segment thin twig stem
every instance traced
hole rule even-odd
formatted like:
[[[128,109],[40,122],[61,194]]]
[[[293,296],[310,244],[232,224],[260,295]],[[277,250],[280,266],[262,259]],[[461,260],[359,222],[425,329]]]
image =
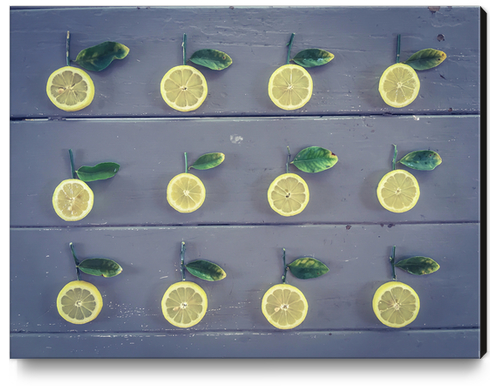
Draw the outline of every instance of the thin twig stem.
[[[187,40],[187,36],[185,32],[183,35],[183,40],[182,44],[183,50],[183,65],[186,65],[187,60],[186,58]]]
[[[181,265],[180,270],[181,268],[181,273],[182,281],[185,281],[185,252],[186,248],[185,243],[186,242],[182,241],[181,246]]]
[[[392,248],[392,255],[390,257],[390,261],[392,269],[392,279],[394,280],[398,279],[397,278],[395,270],[395,250],[396,246],[394,245]]]
[[[75,179],[77,178],[77,175],[75,169],[74,162],[74,158],[73,154],[72,149],[69,149],[69,153],[71,169],[72,178]]]
[[[288,47],[287,55],[287,59],[286,64],[289,64],[290,60],[290,56],[292,44],[294,39],[295,33],[292,33],[292,34],[289,41],[287,45]]]
[[[188,165],[187,154],[188,153],[184,152],[184,157],[185,169],[185,173],[188,173]]]
[[[283,285],[286,281],[287,270],[286,259],[286,251],[284,247],[283,250],[283,256],[282,254],[283,265],[284,271],[283,269],[282,281]]]
[[[287,155],[286,169],[286,173],[289,173],[289,167],[291,155],[289,146],[287,146],[288,156]]]
[[[66,44],[66,65],[69,66],[70,66],[70,61],[71,63],[70,56],[70,33],[71,32],[67,31]]]
[[[398,63],[400,62],[400,58],[401,40],[401,34],[398,34],[397,36],[397,40],[396,57],[396,63]]]
[[[392,170],[395,170],[396,166],[397,152],[397,146],[394,144],[393,143],[394,149],[394,153],[392,163]]]
[[[75,253],[73,244],[71,241],[69,245],[75,262],[77,275],[77,280],[80,280],[80,275],[81,273],[79,267],[78,267],[80,263]]]

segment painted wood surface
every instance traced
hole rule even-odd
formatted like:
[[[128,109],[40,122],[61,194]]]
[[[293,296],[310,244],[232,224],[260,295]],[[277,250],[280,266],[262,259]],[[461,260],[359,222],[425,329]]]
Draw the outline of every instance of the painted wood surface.
[[[480,333],[480,102],[479,98],[480,38],[480,9],[476,7],[406,8],[132,8],[11,9],[10,216],[10,313],[12,358],[105,357],[474,357],[482,355]],[[63,65],[66,30],[72,32],[72,57],[80,50],[106,40],[116,40],[132,49],[128,57],[93,77],[97,92],[91,105],[77,114],[57,110],[45,96],[45,83],[50,73]],[[180,62],[182,33],[188,34],[188,53],[201,48],[215,48],[227,52],[235,62],[221,73],[203,70],[210,87],[206,102],[195,112],[183,114],[166,107],[159,93],[159,82],[166,71]],[[197,280],[209,296],[209,310],[199,325],[182,331],[169,324],[161,315],[160,300],[167,287],[180,279],[180,241],[187,242],[186,260],[205,259],[219,263],[229,276],[216,284]],[[418,278],[398,270],[398,279],[415,288],[423,304],[416,320],[404,329],[389,329],[378,322],[370,306],[375,289],[392,278],[388,258],[394,244],[399,258],[420,255],[434,258],[442,267],[436,273]],[[261,297],[270,286],[280,282],[282,273],[282,248],[286,248],[288,261],[303,255],[315,256],[331,269],[325,276],[304,281],[288,275],[288,282],[304,291],[309,303],[309,313],[302,325],[291,331],[278,331],[267,322],[260,310]],[[84,276],[101,290],[105,306],[96,320],[82,327],[66,323],[57,313],[55,300],[59,290],[76,276],[68,244],[73,242],[80,258],[103,257],[117,260],[125,270],[113,279]],[[337,55],[330,64],[310,71],[316,88],[306,108],[291,112],[279,111],[268,98],[266,87],[270,74],[286,60],[286,44],[292,31],[296,33],[293,52],[312,47],[324,48]],[[288,145],[293,155],[311,144],[325,147],[338,155],[339,161],[332,169],[311,175],[290,167],[307,181],[311,196],[305,212],[291,218],[279,217],[267,204],[266,191],[273,179],[284,172]],[[375,189],[382,176],[390,170],[394,143],[398,146],[399,158],[412,150],[431,149],[442,155],[443,164],[431,172],[411,171],[419,181],[422,196],[414,209],[404,214],[389,213],[378,204]],[[422,88],[416,102],[398,111],[383,104],[376,87],[383,70],[394,61],[396,33],[402,33],[402,59],[423,48],[440,48],[449,56],[438,68],[419,73]],[[50,198],[59,181],[70,177],[68,149],[74,150],[76,167],[112,160],[122,165],[117,175],[109,180],[90,183],[95,195],[94,209],[84,220],[76,223],[64,223],[53,211]],[[196,212],[184,215],[173,210],[165,200],[166,186],[173,176],[184,171],[184,151],[191,161],[212,150],[227,154],[224,163],[214,170],[191,172],[201,178],[207,189],[206,203]]]
[[[428,7],[392,8],[379,7],[323,8],[272,7],[252,8],[176,8],[132,7],[128,8],[96,8],[17,10],[11,11],[11,68],[15,68],[11,75],[11,116],[16,118],[74,116],[90,117],[175,116],[243,116],[399,114],[479,114],[479,12],[479,7],[442,7],[434,13]],[[131,48],[128,57],[99,73],[90,73],[96,88],[94,102],[87,108],[75,113],[66,113],[51,105],[45,93],[45,85],[50,73],[65,65],[65,40],[68,29],[71,34],[71,55],[74,60],[80,50],[109,40],[117,41]],[[160,80],[170,68],[182,64],[182,33],[188,36],[188,57],[198,49],[212,48],[224,51],[232,57],[234,63],[227,69],[219,72],[202,68],[208,81],[209,95],[199,110],[189,113],[176,112],[165,104],[160,94]],[[309,70],[314,82],[313,96],[304,109],[288,112],[278,109],[267,96],[268,79],[275,70],[286,62],[287,51],[286,46],[293,31],[296,35],[291,54],[307,48],[322,48],[334,54],[334,60],[327,65]],[[401,53],[402,62],[420,49],[431,48],[440,49],[449,55],[444,64],[433,70],[419,72],[421,87],[418,99],[401,111],[384,104],[377,91],[380,76],[387,67],[395,62],[397,34],[402,34]]]

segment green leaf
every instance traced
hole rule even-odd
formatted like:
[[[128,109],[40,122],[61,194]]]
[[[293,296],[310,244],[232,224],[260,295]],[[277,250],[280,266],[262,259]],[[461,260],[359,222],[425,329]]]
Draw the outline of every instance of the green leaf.
[[[298,278],[303,279],[315,278],[327,273],[329,269],[325,264],[318,260],[312,257],[302,257],[295,260],[287,266],[293,275]]]
[[[185,267],[189,273],[201,279],[209,281],[218,281],[223,279],[226,277],[226,273],[221,267],[216,264],[206,260],[196,260],[186,264]]]
[[[304,67],[314,67],[323,65],[328,63],[334,59],[334,55],[331,53],[321,49],[305,49],[307,50],[300,51],[292,60],[297,64]]]
[[[88,71],[101,71],[108,67],[114,59],[123,59],[129,54],[129,48],[122,44],[114,42],[105,42],[83,50],[77,55],[75,62]]]
[[[426,171],[435,169],[439,165],[442,163],[442,159],[440,155],[434,151],[426,150],[412,152],[404,156],[399,162],[408,167],[413,169]]]
[[[112,162],[103,162],[105,163],[100,163],[94,166],[83,166],[79,168],[76,172],[79,178],[83,181],[87,182],[107,179],[112,177],[119,171],[120,165],[116,163]]]
[[[321,147],[316,146],[312,146],[304,149],[299,152],[291,163],[295,165],[298,169],[304,172],[311,173],[315,173],[323,171],[328,169],[334,166],[338,162],[338,157],[329,150]]]
[[[85,259],[77,266],[84,273],[96,276],[111,277],[118,275],[122,272],[122,267],[116,262],[112,260],[103,258],[91,258]]]
[[[216,167],[221,164],[224,160],[226,156],[222,153],[208,153],[199,157],[189,168],[189,169],[194,168],[200,170],[205,170],[210,169]]]
[[[425,70],[430,69],[439,65],[446,59],[447,55],[442,51],[434,49],[429,48],[418,51],[414,54],[407,60],[404,63],[410,66],[416,70]]]
[[[220,70],[224,69],[228,67],[232,64],[232,60],[229,55],[221,51],[210,49],[203,49],[197,51],[193,53],[189,60],[194,63],[198,65],[204,66],[210,69],[215,70]]]
[[[432,273],[436,271],[440,268],[439,264],[432,259],[427,257],[417,256],[398,261],[395,265],[396,267],[406,271],[409,273],[417,275],[424,275]]]

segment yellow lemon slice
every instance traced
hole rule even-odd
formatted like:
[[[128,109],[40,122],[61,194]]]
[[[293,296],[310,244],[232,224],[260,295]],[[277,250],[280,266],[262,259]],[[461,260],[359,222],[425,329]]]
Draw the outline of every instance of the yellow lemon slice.
[[[205,100],[208,93],[208,88],[206,80],[202,73],[198,70],[191,66],[186,65],[182,65],[171,68],[163,77],[160,86],[161,94],[165,102],[173,109],[184,112],[196,110]]]
[[[399,169],[386,173],[380,181],[377,188],[377,196],[379,201],[384,208],[392,212],[399,213],[405,212],[413,208],[416,204],[420,195],[420,191],[418,183],[415,177],[410,173],[401,169]]]
[[[306,299],[302,292],[296,287],[286,284],[279,284],[270,288],[265,294],[262,300],[262,312],[268,321],[275,327],[281,329],[291,329],[296,327],[303,322],[307,314],[308,308],[308,304]]]
[[[93,206],[94,200],[94,194],[90,187],[83,181],[76,179],[68,179],[61,182],[56,188],[53,194],[52,203],[55,211],[64,221],[77,221],[82,219],[89,214]]]
[[[292,64],[288,64],[280,67],[271,75],[268,86],[268,90],[269,96],[274,104],[280,108],[286,110],[294,110],[303,107],[311,98],[313,90],[313,82],[311,77],[307,70],[298,65]]]
[[[390,327],[397,328],[403,327],[409,324],[415,320],[418,314],[420,307],[420,301],[416,292],[409,285],[396,281],[392,281],[381,285],[377,290],[374,295],[372,304],[374,312],[379,320],[384,324]]]
[[[193,282],[182,281],[173,284],[168,288],[163,297],[161,302],[162,312],[166,320],[173,325],[180,328],[186,328],[191,327],[200,322],[206,313],[208,304],[207,296],[205,292],[200,286]]]
[[[189,173],[182,173],[172,178],[167,187],[167,200],[171,207],[172,207],[179,212],[184,213],[191,213],[201,207],[205,199],[206,191],[205,186],[199,178]]]
[[[101,295],[97,288],[92,284],[86,281],[76,280],[65,285],[59,293],[57,299],[57,308],[60,315],[67,321],[74,324],[85,324],[95,319],[98,315],[103,307],[103,303]]]
[[[309,191],[308,186],[304,180],[299,175],[292,173],[286,173],[277,177],[270,185],[267,194],[269,203],[272,209],[283,216],[293,216],[303,212],[309,201]]]
[[[420,82],[416,71],[408,65],[401,63],[397,63],[387,68],[382,75],[379,82],[379,91],[383,100],[390,106],[400,108],[408,105],[414,101],[418,95],[420,87]]]
[[[71,112],[80,110],[90,105],[94,97],[95,88],[92,80],[86,72],[78,68],[70,66],[65,66],[53,72],[48,79],[46,90],[48,97],[55,106],[62,110]]]

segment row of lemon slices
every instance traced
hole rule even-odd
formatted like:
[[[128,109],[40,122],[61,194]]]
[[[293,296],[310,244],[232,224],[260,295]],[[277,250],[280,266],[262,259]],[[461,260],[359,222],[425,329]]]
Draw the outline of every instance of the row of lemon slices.
[[[200,322],[207,312],[208,302],[206,292],[194,282],[182,281],[169,286],[161,301],[162,313],[166,320],[173,325],[180,328],[189,328]],[[372,306],[375,314],[382,323],[390,327],[397,328],[403,327],[411,323],[416,318],[420,308],[420,301],[416,292],[409,286],[401,282],[391,281],[380,286],[373,297]],[[263,314],[270,324],[279,329],[291,329],[297,327],[305,320],[308,310],[308,303],[303,293],[297,288],[288,284],[278,284],[270,288],[263,297],[261,308]],[[102,297],[98,289],[92,284],[85,281],[78,280],[68,283],[60,292],[57,299],[57,308],[60,315],[67,321],[74,324],[85,324],[95,319],[99,314],[103,305]]]
[[[199,108],[206,98],[208,91],[207,83],[203,74],[194,67],[186,65],[175,66],[165,74],[160,85],[161,94],[166,103],[175,110],[186,112]],[[48,96],[54,105],[65,111],[78,111],[88,106],[94,98],[94,85],[92,80],[86,72],[78,68],[67,66],[54,71],[48,79],[46,90]],[[270,78],[268,86],[268,94],[275,105],[284,110],[293,110],[301,108],[310,100],[313,90],[313,81],[307,70],[299,65],[288,64],[278,68]],[[410,66],[399,63],[386,69],[380,80],[379,91],[383,99],[388,105],[399,108],[410,104],[418,95],[420,84],[417,74]]]

